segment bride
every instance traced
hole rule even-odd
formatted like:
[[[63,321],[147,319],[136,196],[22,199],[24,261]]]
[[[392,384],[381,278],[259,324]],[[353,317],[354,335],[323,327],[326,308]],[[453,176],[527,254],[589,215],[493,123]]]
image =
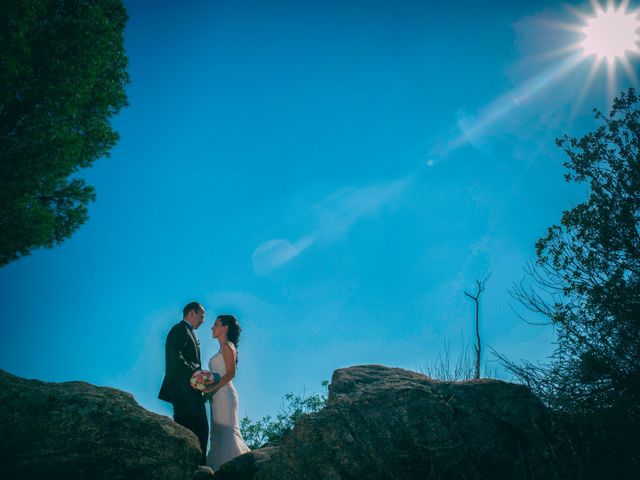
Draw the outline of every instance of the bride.
[[[210,440],[211,448],[207,457],[207,464],[215,470],[228,461],[250,450],[245,443],[241,435],[238,424],[238,397],[232,381],[235,375],[238,361],[237,347],[241,329],[234,315],[218,315],[212,327],[212,336],[217,339],[220,345],[220,349],[209,361],[209,370],[220,375],[220,381],[204,391],[212,392]]]

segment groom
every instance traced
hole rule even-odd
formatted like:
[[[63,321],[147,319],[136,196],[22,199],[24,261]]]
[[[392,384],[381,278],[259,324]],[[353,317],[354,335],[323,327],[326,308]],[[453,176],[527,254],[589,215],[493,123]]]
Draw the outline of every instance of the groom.
[[[197,436],[201,446],[202,456],[199,464],[205,465],[209,430],[205,408],[205,400],[201,393],[190,386],[190,378],[194,372],[201,369],[200,351],[194,330],[204,323],[205,309],[197,302],[193,302],[186,305],[183,310],[183,319],[172,327],[166,338],[165,351],[165,376],[158,397],[159,399],[172,403],[174,412],[173,418],[179,424],[190,430]]]

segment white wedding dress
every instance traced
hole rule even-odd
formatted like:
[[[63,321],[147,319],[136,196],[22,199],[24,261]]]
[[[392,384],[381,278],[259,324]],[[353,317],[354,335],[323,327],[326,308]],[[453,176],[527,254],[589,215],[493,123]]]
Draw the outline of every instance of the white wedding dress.
[[[238,395],[231,381],[215,392],[211,405],[210,449],[207,458],[207,464],[215,470],[228,461],[250,450],[242,438],[238,423]],[[226,366],[221,350],[209,360],[209,370],[222,376],[226,374]],[[235,346],[229,342],[232,349],[235,354]]]

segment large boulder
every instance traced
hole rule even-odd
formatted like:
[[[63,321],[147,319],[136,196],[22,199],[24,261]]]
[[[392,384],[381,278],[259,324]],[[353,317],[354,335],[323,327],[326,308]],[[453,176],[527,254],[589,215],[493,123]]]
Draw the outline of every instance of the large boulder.
[[[19,378],[0,369],[0,470],[3,478],[36,479],[73,479],[112,480],[122,479],[189,480],[199,463],[200,451],[198,440],[194,434],[166,417],[148,411],[138,405],[131,394],[113,388],[99,387],[83,382],[50,383]]]
[[[526,387],[497,380],[484,380],[460,382],[439,382],[415,372],[369,364],[334,371],[327,404],[320,412],[303,417],[283,440],[276,452],[271,451],[267,461],[255,462],[259,457],[260,450],[241,456],[222,468],[220,473],[233,472],[235,463],[253,463],[253,479],[299,480],[310,479],[495,479],[499,478],[520,479],[547,478],[549,474],[544,449],[548,428],[546,413],[542,404]],[[247,467],[239,469],[245,474],[236,478],[249,478]],[[220,478],[235,478],[230,474]]]

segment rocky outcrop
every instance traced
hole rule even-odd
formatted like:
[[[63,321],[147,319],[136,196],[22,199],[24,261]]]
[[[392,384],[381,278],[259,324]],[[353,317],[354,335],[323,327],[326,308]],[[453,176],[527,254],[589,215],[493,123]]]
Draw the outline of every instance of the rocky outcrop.
[[[529,479],[550,477],[543,452],[547,427],[545,409],[541,403],[526,387],[497,380],[484,380],[461,382],[440,382],[410,371],[373,365],[341,369],[334,372],[327,404],[320,412],[302,418],[284,439],[278,448],[260,461],[262,451],[258,450],[242,456],[223,466],[216,477],[223,479],[242,478],[291,480],[316,479],[336,480],[341,479]]]
[[[214,475],[216,480],[393,479],[542,479],[551,477],[544,453],[548,428],[544,407],[525,387],[496,380],[457,382],[440,382],[410,371],[373,365],[341,369],[334,372],[327,404],[320,412],[303,417],[281,443],[245,454],[222,466]],[[98,387],[82,382],[49,383],[19,378],[0,370],[0,470],[3,478],[37,479],[156,479],[191,480],[200,456],[198,441],[194,435],[168,418],[147,411],[138,405],[130,394],[112,388]],[[212,478],[212,472],[200,468],[193,478]]]
[[[199,444],[195,435],[166,417],[148,411],[139,406],[131,394],[113,388],[99,387],[83,382],[50,383],[19,378],[0,369],[0,471],[4,479],[86,479],[187,480],[191,478],[200,458]]]

